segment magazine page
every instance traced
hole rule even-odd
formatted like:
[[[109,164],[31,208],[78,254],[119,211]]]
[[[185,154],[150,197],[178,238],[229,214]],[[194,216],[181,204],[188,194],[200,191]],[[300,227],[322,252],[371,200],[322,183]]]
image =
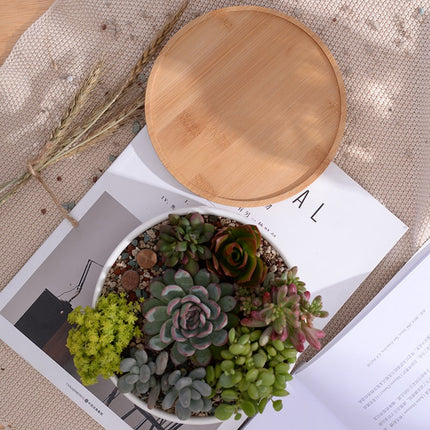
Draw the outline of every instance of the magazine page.
[[[298,378],[294,378],[288,385],[289,396],[282,399],[283,405],[282,410],[278,412],[274,410],[269,402],[264,411],[263,414],[259,414],[252,418],[247,420],[239,430],[260,430],[265,428],[276,429],[311,430],[317,429],[326,430],[351,430],[338,419],[335,411],[328,409],[325,403],[310,389]],[[221,425],[218,430],[228,430],[227,425],[225,428]]]
[[[68,334],[67,315],[76,306],[91,305],[96,281],[106,260],[118,243],[139,224],[159,215],[177,209],[200,206],[221,207],[191,193],[174,179],[163,166],[152,147],[147,132],[143,129],[71,212],[80,224],[74,229],[66,220],[59,226],[0,294],[0,337],[90,415],[106,428],[118,429],[141,428],[166,428],[166,423],[162,423],[133,405],[127,398],[120,394],[111,381],[102,379],[94,386],[84,387],[80,382],[65,343]],[[299,266],[299,272],[313,294],[318,293],[324,294],[326,305],[333,315],[353,291],[406,231],[406,226],[333,164],[304,192],[283,202],[260,208],[226,208],[230,211],[243,214],[244,222],[253,223],[287,256],[288,263]],[[348,269],[331,265],[343,254],[350,256],[341,261],[349,264]],[[371,240],[375,245],[370,253],[366,243]],[[238,423],[232,421],[230,429],[237,428]],[[208,429],[218,427],[214,425],[204,427]],[[331,286],[335,292],[330,295]]]
[[[428,280],[430,276],[430,244],[427,244],[398,274],[387,287],[388,292],[377,298],[376,304],[371,304],[363,313],[353,327],[344,333],[327,346],[324,352],[308,365],[296,374],[292,386],[296,380],[307,387],[325,405],[326,409],[337,416],[348,429],[355,430],[367,429],[372,430],[386,430],[391,429],[408,430],[428,428],[428,411],[430,407],[430,295],[428,287]]]

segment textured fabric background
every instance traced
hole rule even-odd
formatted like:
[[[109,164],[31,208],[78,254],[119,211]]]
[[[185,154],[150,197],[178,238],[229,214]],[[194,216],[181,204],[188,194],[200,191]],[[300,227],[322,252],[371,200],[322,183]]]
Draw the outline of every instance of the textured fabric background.
[[[430,157],[429,136],[430,0],[332,0],[238,1],[196,0],[191,2],[176,29],[203,13],[224,6],[248,4],[270,7],[295,17],[313,30],[328,46],[338,63],[344,78],[347,93],[348,115],[344,138],[335,160],[340,167],[410,227],[409,231],[326,327],[328,340],[341,329],[383,286],[429,236],[430,198]],[[121,81],[149,40],[181,2],[156,0],[57,0],[48,12],[25,32],[0,70],[0,183],[17,175],[24,169],[27,160],[35,156],[58,121],[78,86],[94,62],[102,58],[108,69],[98,97]],[[98,425],[4,344],[0,342],[0,424],[10,424],[13,429],[98,429]],[[2,289],[63,219],[38,183],[32,181],[0,208],[0,284]],[[113,137],[86,153],[44,171],[43,176],[62,202],[78,201],[109,164],[109,155],[118,155],[133,136],[130,124]]]

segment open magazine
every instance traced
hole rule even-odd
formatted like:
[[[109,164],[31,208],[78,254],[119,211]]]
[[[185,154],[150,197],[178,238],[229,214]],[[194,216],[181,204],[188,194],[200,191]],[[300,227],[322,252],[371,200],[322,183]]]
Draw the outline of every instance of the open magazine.
[[[430,276],[430,242],[405,265],[374,300],[318,355],[301,369],[299,368],[289,386],[291,394],[284,402],[284,410],[279,413],[268,411],[250,421],[247,430],[261,429],[263,424],[279,428],[287,419],[290,427],[305,430],[320,428],[335,430],[386,430],[390,429],[407,430],[428,429],[430,424],[428,412],[430,405],[430,298],[428,283]]]
[[[144,128],[105,173],[75,207],[72,214],[79,222],[79,227],[73,228],[64,220],[0,294],[0,337],[85,411],[106,428],[117,430],[135,428],[161,428],[173,430],[179,425],[160,421],[135,406],[117,390],[111,381],[102,379],[94,386],[84,387],[80,381],[65,343],[69,327],[66,316],[77,306],[91,305],[95,285],[102,267],[116,245],[139,224],[161,214],[184,208],[202,206],[219,207],[243,216],[244,222],[257,225],[287,257],[288,263],[299,267],[299,275],[312,295],[322,294],[325,308],[333,315],[407,230],[406,226],[336,166],[332,163],[311,186],[289,199],[272,205],[254,208],[240,208],[221,206],[195,195],[178,183],[168,172],[159,160]],[[228,428],[235,429],[239,423],[231,421]],[[205,425],[205,429],[219,427]]]

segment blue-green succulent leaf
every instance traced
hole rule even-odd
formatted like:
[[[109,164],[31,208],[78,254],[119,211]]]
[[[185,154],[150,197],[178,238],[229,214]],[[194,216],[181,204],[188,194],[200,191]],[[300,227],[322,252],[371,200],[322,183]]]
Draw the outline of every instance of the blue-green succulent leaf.
[[[206,287],[209,285],[211,276],[210,277],[210,273],[205,269],[202,269],[198,271],[194,278],[195,283],[196,285],[200,285]]]
[[[209,285],[208,283],[207,289],[209,294],[209,298],[217,302],[220,299],[221,295],[221,291],[220,287],[216,284],[214,283],[210,283]]]
[[[180,402],[176,402],[175,409],[175,413],[177,417],[181,420],[185,420],[189,419],[191,415],[191,411],[188,409],[183,407]]]
[[[144,301],[141,307],[143,315],[144,314],[154,307],[159,306],[166,305],[158,299],[154,298],[150,298],[150,299]]]
[[[124,372],[128,372],[130,371],[132,367],[136,365],[136,361],[135,359],[131,357],[128,357],[121,360],[120,365],[120,371],[124,373]]]
[[[233,294],[233,285],[229,283],[220,283],[219,286],[221,290],[222,293],[220,294],[223,296],[229,296]]]
[[[212,343],[211,339],[209,336],[205,336],[207,337],[201,338],[196,337],[190,338],[190,342],[195,349],[199,350],[203,350],[208,348]]]
[[[195,349],[190,343],[186,341],[187,342],[176,342],[177,349],[179,353],[186,357],[190,357],[191,356],[195,353]]]
[[[165,321],[161,327],[159,332],[161,340],[166,343],[170,343],[173,341],[171,333],[173,325],[172,319],[168,319],[170,320]]]
[[[218,303],[223,311],[225,312],[229,312],[233,310],[236,305],[236,300],[234,297],[230,296],[223,296],[218,302]]]
[[[210,386],[206,383],[204,381],[198,380],[194,380],[192,383],[192,387],[198,391],[199,392],[200,392],[203,397],[207,397],[211,395],[212,390]]]
[[[166,269],[164,272],[163,277],[163,281],[165,285],[168,285],[175,284],[174,276],[175,274],[175,270],[173,269]]]
[[[165,306],[158,306],[149,310],[145,315],[145,317],[148,322],[161,321],[165,321],[169,317],[167,313],[167,307]]]
[[[150,285],[150,292],[152,296],[162,301],[163,301],[161,294],[165,286],[162,281],[153,281]]]
[[[213,332],[218,331],[226,326],[228,322],[228,318],[226,313],[225,312],[221,312],[220,315],[216,319],[212,321],[213,325],[213,329],[215,331]]]
[[[189,290],[189,294],[193,295],[199,298],[202,302],[207,303],[209,296],[207,289],[203,286],[198,285],[191,287]]]
[[[154,335],[149,341],[149,347],[154,350],[157,351],[161,351],[166,348],[169,344],[170,343],[166,343],[161,340],[159,335]]]
[[[188,293],[189,288],[193,286],[194,282],[192,276],[187,272],[184,270],[180,269],[174,274],[175,283],[184,289],[185,292]]]
[[[118,388],[121,393],[129,393],[133,390],[134,386],[134,384],[129,384],[131,383],[127,382],[126,376],[128,375],[122,375],[118,380]]]
[[[213,333],[211,337],[212,337],[212,344],[216,346],[221,346],[226,344],[228,338],[228,334],[226,330],[223,329]]]
[[[188,408],[190,407],[191,399],[191,391],[190,387],[186,387],[182,389],[179,392],[178,400],[184,408]]]
[[[155,321],[151,322],[146,322],[144,325],[144,332],[148,335],[152,336],[153,335],[159,334],[163,323],[163,321]]]
[[[207,366],[209,363],[212,357],[211,353],[209,348],[208,348],[204,350],[196,350],[194,357],[197,363],[201,366]]]
[[[202,398],[201,398],[194,400],[193,398],[190,402],[190,403],[189,407],[190,411],[196,413],[201,412],[204,406],[204,402]]]
[[[189,372],[188,376],[192,378],[193,379],[203,379],[206,375],[206,370],[204,367],[200,367],[194,369]]]
[[[183,297],[185,294],[184,290],[179,286],[177,285],[169,285],[165,287],[164,287],[161,293],[162,300],[167,301],[169,301],[175,298]]]
[[[162,409],[167,410],[171,408],[174,404],[178,396],[178,393],[176,389],[172,389],[166,394],[163,400],[161,405]]]

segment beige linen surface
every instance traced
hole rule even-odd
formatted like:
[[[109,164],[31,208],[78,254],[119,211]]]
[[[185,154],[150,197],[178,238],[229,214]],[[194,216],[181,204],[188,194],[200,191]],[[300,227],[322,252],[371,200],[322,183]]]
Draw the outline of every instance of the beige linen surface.
[[[409,231],[327,326],[328,339],[338,332],[387,282],[429,235],[430,195],[429,100],[429,68],[430,1],[406,0],[344,0],[234,1],[192,1],[176,29],[201,14],[223,6],[249,4],[270,7],[295,17],[311,28],[328,46],[338,63],[344,78],[347,93],[348,115],[344,138],[335,160],[340,167],[410,227]],[[55,4],[23,35],[0,70],[0,183],[12,178],[23,170],[28,159],[35,156],[57,122],[81,81],[96,60],[103,59],[107,67],[106,78],[99,92],[99,98],[122,79],[156,31],[161,28],[167,16],[176,10],[181,1],[143,0],[57,0]],[[0,341],[0,424],[10,424],[13,429],[95,429],[101,427]],[[32,180],[0,209],[0,239],[1,259],[0,284],[2,289],[63,219],[40,184]],[[62,202],[78,201],[109,164],[109,156],[119,154],[133,136],[130,124],[112,138],[78,157],[63,162],[43,172],[43,177]]]

